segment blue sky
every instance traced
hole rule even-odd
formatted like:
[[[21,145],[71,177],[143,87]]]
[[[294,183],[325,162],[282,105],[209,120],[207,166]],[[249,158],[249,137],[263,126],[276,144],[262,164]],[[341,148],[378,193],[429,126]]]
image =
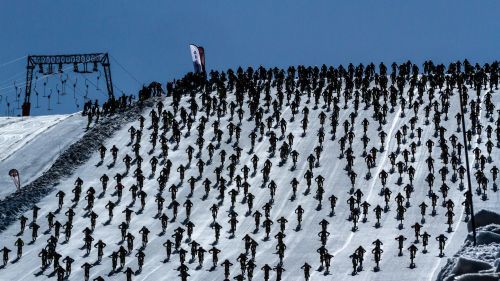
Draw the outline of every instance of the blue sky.
[[[15,95],[12,82],[24,83],[25,59],[5,65],[5,63],[29,54],[50,54],[107,51],[137,79],[139,83],[124,71],[112,60],[113,79],[117,87],[128,93],[135,93],[141,85],[154,80],[164,82],[179,77],[192,70],[188,45],[194,43],[205,46],[207,69],[224,69],[242,66],[276,66],[283,67],[300,64],[313,65],[334,65],[354,63],[405,61],[409,59],[420,63],[427,59],[443,62],[466,58],[472,61],[485,62],[498,59],[500,47],[499,1],[346,1],[264,0],[242,1],[146,0],[142,1],[94,0],[76,1],[60,0],[0,1],[0,112],[4,116],[6,95],[12,101]],[[50,113],[76,111],[72,98]],[[86,89],[81,76],[77,82],[80,94]],[[95,97],[104,96],[89,87]],[[35,114],[46,114],[42,107]],[[96,77],[88,77],[90,81],[96,82]]]

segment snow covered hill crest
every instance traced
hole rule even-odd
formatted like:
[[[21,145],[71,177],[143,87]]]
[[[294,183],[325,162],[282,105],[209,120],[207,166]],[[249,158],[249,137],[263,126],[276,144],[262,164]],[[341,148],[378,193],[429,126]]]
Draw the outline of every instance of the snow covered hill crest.
[[[18,194],[10,195],[0,202],[0,246],[12,251],[0,271],[0,277],[15,280],[293,280],[432,280],[451,276],[438,275],[443,265],[448,273],[456,267],[447,260],[458,252],[468,234],[467,223],[470,214],[463,171],[465,152],[469,155],[473,167],[474,208],[499,212],[500,194],[497,190],[496,166],[500,159],[498,134],[494,128],[500,124],[500,117],[495,108],[500,102],[497,92],[498,64],[478,67],[466,63],[452,64],[447,67],[425,63],[423,71],[411,63],[386,67],[364,66],[241,70],[210,74],[208,78],[190,75],[166,87],[168,95],[148,100],[144,111],[136,107],[103,121],[62,154],[47,171]],[[463,143],[459,120],[459,94],[467,99],[466,122],[470,137]]]

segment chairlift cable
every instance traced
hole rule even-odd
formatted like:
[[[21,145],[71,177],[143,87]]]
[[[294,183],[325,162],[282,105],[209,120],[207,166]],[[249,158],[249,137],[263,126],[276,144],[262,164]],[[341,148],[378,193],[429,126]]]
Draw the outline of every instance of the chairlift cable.
[[[110,57],[117,63],[120,68],[121,68],[130,76],[137,82],[139,86],[142,86],[142,83],[131,73],[122,65],[121,65],[115,57],[110,54]]]

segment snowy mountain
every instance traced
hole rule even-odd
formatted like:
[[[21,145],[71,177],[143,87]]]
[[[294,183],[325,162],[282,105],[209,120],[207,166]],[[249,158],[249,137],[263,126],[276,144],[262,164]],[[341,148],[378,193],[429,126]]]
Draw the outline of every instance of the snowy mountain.
[[[179,104],[193,119],[191,127],[184,121],[180,110],[175,113],[173,95],[150,99],[146,106],[108,117],[85,133],[86,118],[79,115],[42,117],[24,120],[0,119],[0,187],[0,211],[19,202],[16,210],[4,215],[6,229],[0,233],[0,246],[11,248],[10,261],[0,271],[1,280],[55,280],[57,276],[52,265],[42,269],[39,254],[55,230],[50,230],[46,217],[50,211],[61,224],[66,224],[68,208],[73,207],[72,234],[67,242],[62,227],[56,250],[62,259],[68,256],[75,260],[68,280],[84,280],[83,263],[91,264],[90,281],[100,276],[107,280],[124,280],[128,266],[134,271],[133,280],[180,280],[178,268],[181,264],[178,250],[174,252],[168,261],[164,244],[168,239],[173,241],[174,230],[184,229],[181,248],[187,251],[185,264],[189,269],[189,280],[225,280],[224,269],[220,264],[227,259],[232,263],[229,280],[242,273],[238,256],[246,253],[244,237],[248,234],[257,244],[253,280],[264,280],[264,264],[276,268],[280,261],[277,251],[281,217],[287,220],[283,241],[285,245],[282,280],[305,280],[301,267],[306,262],[311,265],[311,280],[435,280],[440,270],[461,247],[468,234],[463,202],[466,182],[462,185],[449,164],[443,164],[433,117],[438,113],[440,126],[447,129],[444,134],[450,148],[449,155],[457,155],[449,140],[453,133],[463,142],[455,117],[459,110],[459,96],[457,88],[450,89],[446,101],[449,105],[446,119],[439,89],[431,103],[427,92],[422,100],[407,83],[392,106],[389,101],[384,123],[377,121],[372,101],[356,95],[362,90],[357,88],[344,98],[344,90],[334,90],[332,95],[338,99],[338,128],[332,133],[331,118],[337,111],[321,97],[315,102],[315,92],[324,93],[326,89],[315,91],[319,87],[315,81],[309,90],[292,91],[296,109],[284,98],[282,106],[277,100],[283,91],[274,78],[257,79],[262,110],[263,136],[258,132],[254,146],[249,136],[255,129],[255,119],[249,107],[250,93],[245,92],[241,120],[236,106],[234,116],[229,109],[231,102],[238,103],[236,89],[228,90],[226,98],[216,83],[210,88],[184,92]],[[70,172],[58,173],[58,179],[43,181],[43,192],[28,204],[16,197],[5,171],[17,166],[24,183],[33,183],[39,177],[58,169],[64,162],[72,166]],[[127,174],[123,158],[127,154],[135,158],[129,128],[140,129],[139,113],[146,118],[139,153],[143,160],[141,168],[145,177],[142,190],[147,194],[143,210],[139,198],[133,202],[130,188],[138,181],[133,175],[138,166],[136,158]],[[159,100],[164,104],[164,109],[173,113],[182,137],[178,144],[173,139],[173,129],[164,130],[169,149],[165,159],[159,142],[154,148],[150,138],[153,133],[151,111],[157,110]],[[489,181],[486,201],[474,193],[474,208],[499,212],[500,193],[491,189],[494,183],[490,169],[500,161],[499,146],[495,146],[484,170]],[[135,236],[134,250],[127,256],[124,268],[113,271],[110,255],[124,245],[119,227],[126,219],[124,211],[127,207],[133,210],[127,232]],[[91,225],[85,196],[92,186],[96,192],[93,210],[98,216],[90,253],[86,255],[83,231]],[[481,124],[494,126],[499,116],[487,114],[484,98],[491,88],[481,89],[478,98],[474,87],[467,85],[469,101],[477,100],[481,106],[478,117]],[[227,113],[221,108],[219,126],[223,134],[219,146],[213,127],[218,113],[207,114],[204,93],[227,103]],[[358,188],[363,194],[355,207],[366,201],[370,206],[365,220],[362,213],[355,229],[348,201]],[[238,189],[236,176],[244,177],[243,166],[249,166],[248,191],[255,196],[251,212],[241,186],[232,208],[230,192]],[[446,198],[454,202],[454,218],[449,230],[442,194],[439,189],[442,184],[440,170],[444,165],[449,169],[444,181],[449,188]],[[474,172],[480,168],[473,151],[476,146],[486,155],[487,132],[484,128],[480,134],[474,134],[468,154]],[[196,242],[207,251],[213,247],[220,249],[217,266],[212,269],[212,255],[208,252],[201,267],[197,256],[191,260],[191,241]],[[328,270],[320,264],[318,250],[322,245],[319,235],[322,220],[328,221],[325,249],[333,256]],[[431,215],[427,161],[430,155],[434,160],[435,183],[432,188],[439,197],[435,215]],[[257,210],[263,214],[267,202],[271,207],[269,219],[273,222],[268,239],[262,224],[256,229],[253,213]],[[339,139],[352,134],[353,171],[358,175],[352,185],[346,158],[349,141],[342,149]],[[380,174],[388,173],[386,186],[393,192],[378,225],[373,208],[386,205]],[[405,197],[405,187],[412,183],[413,189],[410,198],[404,198],[405,214],[401,225],[397,216],[398,204],[395,199],[399,192]],[[366,250],[362,267],[354,275],[351,256],[360,245]],[[40,208],[36,222],[40,227],[37,240],[31,243],[32,235],[28,225],[33,221],[31,207],[35,203]],[[160,193],[158,179],[167,158],[171,161],[172,167],[165,189]],[[289,150],[299,152],[295,168],[290,154],[281,160],[280,149],[284,143],[290,144],[288,134],[295,136]],[[422,224],[421,235],[425,230],[430,236],[426,254],[421,240],[415,241],[414,223]],[[159,192],[165,201],[160,211],[170,218],[166,231],[162,231],[156,199]],[[395,163],[404,162],[404,151],[416,143],[415,149],[400,173],[391,163],[390,156],[395,155]],[[220,206],[216,220],[222,227],[219,241],[215,242],[211,206]],[[373,242],[378,239],[383,243],[379,270],[375,270]],[[83,180],[81,199],[77,202],[71,202],[77,177]],[[216,168],[221,167],[220,176],[226,180],[225,197],[220,199]],[[25,243],[21,259],[16,260],[15,240],[22,238]],[[172,185],[177,191],[175,198],[180,204],[177,218],[173,220]],[[372,147],[377,149],[374,165],[368,169],[365,159]],[[441,233],[448,237],[441,258],[436,239]],[[102,261],[98,262],[98,251],[94,246],[100,239],[106,244]],[[122,174],[123,196],[118,198],[115,174]],[[141,233],[143,227],[150,229],[147,245],[141,248]],[[230,215],[233,211],[238,215],[235,233],[230,233]],[[19,221],[12,221],[22,215],[28,218],[25,232],[21,235]],[[139,271],[137,253],[140,248],[145,254],[144,266]],[[58,209],[56,193],[60,191],[65,193],[62,209]],[[400,256],[396,238],[399,234],[406,236]],[[272,164],[266,181],[262,172],[266,159]],[[111,178],[104,193],[100,180],[104,173]],[[324,178],[322,200],[318,200],[318,178]],[[302,224],[298,226],[296,210],[300,205],[304,211]],[[411,267],[409,248],[413,243],[418,249]],[[429,206],[423,222],[419,206],[423,201]],[[419,142],[416,130],[409,128],[412,121],[423,130]],[[118,149],[118,159],[114,164],[110,149],[114,144]],[[333,215],[328,198],[333,195],[338,198]],[[160,161],[153,174],[150,160],[154,156]],[[492,104],[500,104],[496,89],[492,89]],[[211,162],[207,147],[211,142],[216,148]],[[291,182],[296,177],[299,188],[294,198]],[[115,204],[112,220],[108,218],[109,201]],[[398,145],[396,136],[404,127],[408,129]],[[189,219],[184,204],[188,200],[193,203]],[[205,196],[204,179],[211,181],[209,195]],[[98,150],[101,143],[107,151],[102,162]],[[313,172],[311,188],[307,187],[306,173]],[[200,176],[197,164],[201,158],[206,165]],[[194,225],[191,237],[186,234],[188,220]],[[190,115],[194,100],[199,108],[195,117]],[[367,90],[381,87],[372,78]],[[256,172],[252,171],[254,154],[259,158]],[[200,130],[202,116],[207,117],[206,129]],[[271,152],[273,133],[276,137],[276,152]],[[235,172],[231,180],[231,159],[235,159]],[[193,158],[189,162],[187,149],[194,147]],[[178,169],[181,165],[186,168],[183,181]],[[426,143],[429,139],[435,144],[429,153]],[[67,155],[86,156],[75,162]],[[276,183],[276,193],[271,201],[272,183]],[[304,115],[308,116],[308,127],[303,131]],[[205,141],[200,151],[197,144],[200,136]],[[194,192],[190,194],[190,178],[194,179]],[[271,280],[276,280],[276,270],[270,270]],[[325,135],[322,144],[318,134],[322,129]],[[408,172],[412,166],[415,172],[411,181]],[[382,131],[388,134],[382,143],[380,136]],[[412,103],[421,103],[415,113]],[[240,139],[230,133],[240,130]],[[287,121],[282,135],[281,120]],[[368,138],[365,154],[363,135]],[[429,117],[425,116],[425,106],[429,105]],[[227,154],[223,162],[219,153],[223,151]],[[363,122],[366,118],[368,122],[365,135]],[[459,165],[464,165],[463,149]],[[383,105],[385,98],[381,95],[377,97]],[[411,99],[407,93],[414,91],[415,95]],[[32,184],[28,190],[36,189],[38,185]],[[323,125],[321,119],[322,112],[326,117]],[[20,196],[30,196],[24,190]],[[308,81],[320,80],[310,76]]]
[[[65,150],[71,144],[80,138],[84,132],[85,119],[77,114],[70,115],[56,115],[33,117],[12,117],[8,118],[4,117],[0,117],[0,159],[1,163],[0,168],[0,200],[16,190],[8,174],[9,169],[17,169],[22,172],[21,184],[28,184],[33,180],[40,176],[42,172],[49,168],[61,152]]]

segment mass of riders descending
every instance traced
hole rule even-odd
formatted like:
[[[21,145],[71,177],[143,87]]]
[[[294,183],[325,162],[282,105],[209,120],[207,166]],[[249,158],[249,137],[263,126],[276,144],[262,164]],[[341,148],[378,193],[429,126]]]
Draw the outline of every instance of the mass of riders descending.
[[[328,273],[335,257],[327,247],[329,220],[338,208],[349,208],[348,222],[355,233],[372,215],[376,221],[373,227],[380,228],[382,215],[392,214],[399,223],[399,229],[408,224],[414,231],[414,238],[396,234],[399,255],[408,250],[410,268],[415,267],[414,257],[434,250],[441,256],[458,213],[456,206],[463,206],[465,221],[469,220],[471,195],[464,186],[464,153],[472,152],[476,195],[487,201],[489,192],[496,192],[498,169],[491,157],[492,149],[500,147],[500,117],[491,98],[499,83],[499,62],[475,66],[466,60],[444,65],[426,61],[422,69],[409,61],[399,65],[376,64],[329,67],[250,68],[224,72],[212,71],[207,75],[190,73],[180,80],[166,84],[166,94],[157,82],[140,90],[138,105],[126,96],[103,105],[87,103],[82,114],[88,117],[88,126],[126,107],[139,106],[147,99],[156,98],[157,102],[140,117],[137,127],[129,127],[130,139],[127,150],[101,145],[99,149],[100,161],[95,168],[103,171],[99,186],[85,186],[84,175],[77,175],[70,200],[62,189],[54,193],[59,207],[38,219],[39,206],[33,206],[31,219],[21,214],[19,236],[14,244],[3,246],[3,268],[8,267],[10,252],[16,251],[16,261],[22,261],[26,226],[31,234],[31,245],[38,243],[47,244],[38,254],[41,270],[53,270],[52,276],[60,281],[70,276],[76,257],[59,255],[58,248],[73,240],[83,240],[85,257],[97,250],[97,261],[83,263],[84,280],[89,280],[92,269],[101,266],[102,258],[111,259],[110,276],[122,272],[128,281],[142,273],[149,236],[156,232],[164,241],[165,259],[157,262],[172,263],[181,281],[189,280],[190,263],[197,263],[197,270],[206,266],[205,255],[210,256],[208,275],[222,266],[226,280],[252,280],[256,269],[263,272],[263,280],[281,280],[286,270],[301,271],[305,280],[309,280],[313,269]],[[302,231],[301,224],[312,212],[321,212],[325,200],[328,212],[316,228],[318,249],[309,249],[317,255],[318,260],[303,260],[301,268],[291,268],[284,265],[287,249],[284,238]],[[373,271],[377,272],[384,252],[382,240],[377,239],[370,244],[360,245],[350,256],[353,276],[364,270],[368,254],[373,256]],[[192,211],[205,200],[213,201],[209,209],[203,211],[211,215],[210,227],[213,231],[213,243],[199,243],[191,237],[196,226],[191,220]],[[336,153],[351,186],[338,186],[316,172],[325,153]],[[276,193],[291,188],[291,203],[302,197],[319,202],[317,209],[297,205],[294,213],[284,214],[273,222],[272,215]],[[144,226],[136,233],[130,232],[132,216],[143,216],[146,204],[157,204],[157,224]],[[220,239],[240,239],[244,249],[236,259],[219,261],[219,256],[227,249],[217,246]],[[449,115],[451,98],[464,100],[467,123],[467,143],[461,142],[461,114]],[[371,204],[360,186],[358,175],[367,180],[376,177],[378,194],[385,204]],[[240,204],[255,221],[254,230],[235,238],[241,215],[234,210]],[[256,258],[261,243],[274,243],[279,262],[272,265]],[[422,169],[428,186],[414,186],[415,153],[428,153]],[[182,162],[169,160],[169,151],[177,150],[181,141],[195,130],[196,142],[188,145]],[[392,131],[383,131],[389,112],[411,117],[408,122]],[[278,186],[271,174],[271,170],[295,170],[289,186]],[[443,232],[430,234],[425,230],[426,216],[443,216]],[[313,134],[316,144],[312,151],[298,151],[293,141]],[[94,237],[95,228],[105,228],[121,234],[121,241]],[[72,234],[74,216],[88,217],[88,225],[81,233]],[[373,172],[381,152],[389,161],[391,169]],[[418,208],[422,219],[416,222],[404,220],[408,208]],[[463,194],[463,201],[456,202],[448,198],[448,191],[456,185]],[[368,171],[366,175],[359,175],[355,163],[357,157],[364,160]],[[259,145],[267,145],[268,156],[261,160],[253,151]],[[40,220],[47,220],[46,240],[39,242]],[[428,200],[410,203],[414,192],[427,194]],[[126,169],[110,175],[117,161],[123,161]],[[156,180],[156,190],[143,190],[145,181]],[[93,212],[95,204],[104,204],[108,215]],[[324,143],[338,143],[338,151],[324,151]],[[262,186],[250,186],[249,178],[262,177]],[[268,188],[268,195],[258,199],[254,190]],[[115,212],[125,214],[122,222],[112,224]],[[389,138],[397,143],[395,151],[386,151]],[[248,163],[239,162],[243,152],[253,155]],[[371,118],[358,119],[359,111],[370,111]],[[337,202],[339,193],[349,193],[347,202]],[[442,126],[450,118],[455,119],[456,128]],[[133,270],[125,261],[137,258],[137,267]],[[132,176],[134,183],[126,187],[121,180]],[[253,128],[248,135],[241,135],[243,125]],[[239,147],[242,138],[248,138],[250,147]],[[181,199],[176,194],[186,188],[189,195]],[[131,203],[120,201],[125,193],[131,195]],[[172,182],[171,172],[178,173],[180,182]],[[308,129],[311,122],[319,124],[317,132]],[[230,145],[232,152],[220,148],[223,141]],[[142,171],[144,160],[150,164],[151,171]],[[236,275],[230,276],[233,265],[240,268]],[[152,145],[150,152],[143,149],[145,141]],[[486,151],[482,151],[476,144],[485,142]],[[140,236],[140,246],[134,245],[135,235]],[[177,216],[183,207],[186,215],[182,219]],[[352,150],[357,143],[362,145],[362,151]],[[227,218],[219,216],[222,209],[229,214]],[[100,165],[109,160],[108,171]],[[295,232],[289,229],[293,220],[296,225]],[[221,238],[222,229],[231,236]],[[424,128],[434,135],[423,136]],[[295,169],[302,161],[305,170]],[[291,118],[285,118],[284,112],[290,110]],[[375,133],[369,132],[369,126],[376,126]],[[484,129],[487,139],[480,139]],[[99,275],[94,281],[106,280]],[[396,208],[389,206],[392,201],[396,202]],[[439,157],[431,157],[437,149]],[[215,176],[215,180],[209,180],[208,174]],[[112,192],[111,197],[104,198],[107,192]],[[277,156],[278,165],[271,162]],[[387,181],[392,177],[396,184]]]

